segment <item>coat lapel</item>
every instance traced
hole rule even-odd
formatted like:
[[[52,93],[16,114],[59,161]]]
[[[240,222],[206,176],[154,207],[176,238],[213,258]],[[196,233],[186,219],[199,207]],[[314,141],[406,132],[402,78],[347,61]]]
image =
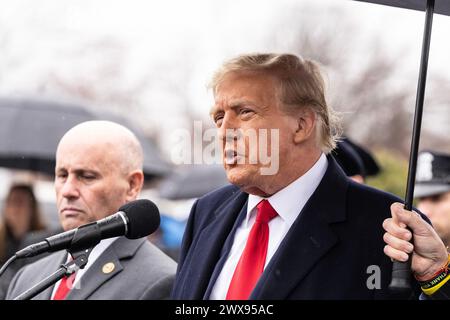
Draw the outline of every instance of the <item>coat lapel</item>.
[[[345,207],[348,182],[345,176],[332,158],[328,156],[328,167],[323,179],[316,190],[308,201],[265,270],[254,290],[250,299],[286,299],[291,291],[295,288],[314,266],[339,240],[329,225],[335,222],[344,221],[346,216]]]
[[[140,246],[147,239],[143,238],[138,240],[129,240],[125,237],[121,237],[108,246],[107,248],[90,267],[83,276],[73,290],[70,291],[66,298],[68,300],[85,300],[90,296],[100,287],[106,282],[117,274],[121,272],[124,268],[120,261],[122,259],[134,256],[135,253]],[[104,272],[103,267],[109,263],[114,264],[114,269],[110,272]]]
[[[247,212],[247,208],[248,202],[246,201],[237,217],[236,221],[224,244],[222,249],[220,258],[217,263],[211,276],[209,282],[205,295],[203,297],[204,300],[208,300],[210,296],[211,292],[222,269],[228,257],[230,251],[232,247],[234,241],[234,237],[237,229],[242,223],[242,222],[246,216]]]
[[[208,286],[211,276],[218,261],[223,253],[223,248],[224,244],[234,227],[238,216],[246,202],[248,198],[248,194],[239,191],[214,212],[214,218],[211,223],[204,228],[199,235],[195,243],[195,247],[190,251],[192,252],[191,261],[195,261],[195,268],[190,268],[185,270],[186,274],[185,279],[195,279],[195,281],[186,281],[184,285],[184,291],[189,293],[189,299],[202,299]],[[204,254],[206,252],[209,254]]]

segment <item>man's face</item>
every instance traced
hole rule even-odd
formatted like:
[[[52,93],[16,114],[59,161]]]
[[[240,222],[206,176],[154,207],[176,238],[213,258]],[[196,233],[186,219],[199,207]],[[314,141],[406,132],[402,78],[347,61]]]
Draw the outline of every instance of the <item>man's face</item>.
[[[434,227],[439,235],[443,240],[446,245],[450,245],[450,190],[449,192],[441,194],[428,197],[420,198],[418,204],[418,209],[429,217]]]
[[[73,138],[60,143],[57,153],[55,173],[55,188],[60,221],[64,230],[69,230],[105,217],[116,212],[126,201],[126,195],[129,185],[126,176],[119,167],[120,157],[114,153],[115,147],[105,144],[83,143],[75,142]]]
[[[278,175],[280,170],[286,170],[287,160],[289,152],[294,145],[293,135],[296,127],[296,119],[282,112],[276,93],[276,83],[274,79],[268,76],[254,74],[230,73],[223,80],[218,87],[215,96],[215,104],[211,113],[214,121],[219,131],[219,136],[223,142],[223,160],[228,179],[232,183],[249,193],[264,195],[266,190],[258,190],[258,186],[263,185]],[[266,162],[261,160],[264,154],[273,161],[277,161],[277,171],[270,175],[263,175],[261,169],[269,166]],[[264,133],[262,129],[266,129],[266,136]],[[276,132],[277,136],[270,134]],[[240,129],[240,135],[236,129]]]

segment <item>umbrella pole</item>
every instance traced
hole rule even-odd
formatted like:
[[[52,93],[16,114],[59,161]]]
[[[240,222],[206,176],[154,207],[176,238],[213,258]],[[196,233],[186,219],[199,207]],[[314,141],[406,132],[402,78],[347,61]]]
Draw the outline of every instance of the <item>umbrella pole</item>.
[[[431,35],[435,0],[428,0],[427,3],[425,23],[420,64],[415,110],[413,129],[410,152],[408,175],[407,182],[404,208],[411,211],[413,200],[418,152],[420,137],[423,109],[428,63]],[[389,288],[394,291],[405,291],[411,288],[410,282],[411,272],[411,254],[407,262],[402,262],[394,261],[393,266],[391,282]]]

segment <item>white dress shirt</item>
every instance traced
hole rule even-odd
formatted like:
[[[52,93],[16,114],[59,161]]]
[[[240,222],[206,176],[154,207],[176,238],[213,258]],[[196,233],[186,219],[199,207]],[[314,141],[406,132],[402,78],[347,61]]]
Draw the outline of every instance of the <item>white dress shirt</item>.
[[[87,265],[83,269],[79,269],[76,273],[75,279],[73,283],[73,289],[82,289],[79,283],[80,280],[86,272],[93,264],[98,258],[113,242],[120,237],[111,238],[105,239],[101,241],[93,248],[89,256]],[[52,300],[56,292],[58,287],[59,287],[61,280],[59,280],[54,286],[51,298]],[[72,260],[68,253],[66,263]]]
[[[264,198],[254,195],[249,194],[247,209],[247,214],[245,218],[237,229],[234,238],[233,244],[227,259],[215,283],[210,295],[210,300],[221,300],[225,299],[233,275],[236,267],[245,247],[248,236],[256,218],[256,206],[262,199],[267,199],[279,215],[269,222],[269,239],[267,255],[265,263],[266,267],[292,225],[297,218],[306,203],[316,189],[325,174],[328,164],[326,157],[323,153],[317,162],[303,175],[287,186],[268,198]]]

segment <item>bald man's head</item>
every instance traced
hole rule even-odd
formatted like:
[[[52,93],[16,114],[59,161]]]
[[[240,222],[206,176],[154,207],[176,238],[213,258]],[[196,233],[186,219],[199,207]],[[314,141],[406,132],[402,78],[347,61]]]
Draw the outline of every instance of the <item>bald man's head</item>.
[[[55,187],[60,218],[63,228],[67,230],[100,219],[117,211],[119,207],[128,202],[136,199],[142,187],[143,181],[143,154],[141,146],[135,135],[129,130],[123,126],[109,121],[90,121],[79,124],[68,131],[61,139],[56,152]]]
[[[86,149],[92,147],[96,149],[104,149],[105,153],[105,158],[108,157],[107,161],[117,162],[120,168],[125,174],[135,170],[142,170],[143,166],[143,153],[142,148],[137,138],[130,130],[123,126],[113,122],[107,121],[88,121],[77,125],[69,130],[61,139],[57,151],[57,157],[59,149],[67,146],[84,145]]]

